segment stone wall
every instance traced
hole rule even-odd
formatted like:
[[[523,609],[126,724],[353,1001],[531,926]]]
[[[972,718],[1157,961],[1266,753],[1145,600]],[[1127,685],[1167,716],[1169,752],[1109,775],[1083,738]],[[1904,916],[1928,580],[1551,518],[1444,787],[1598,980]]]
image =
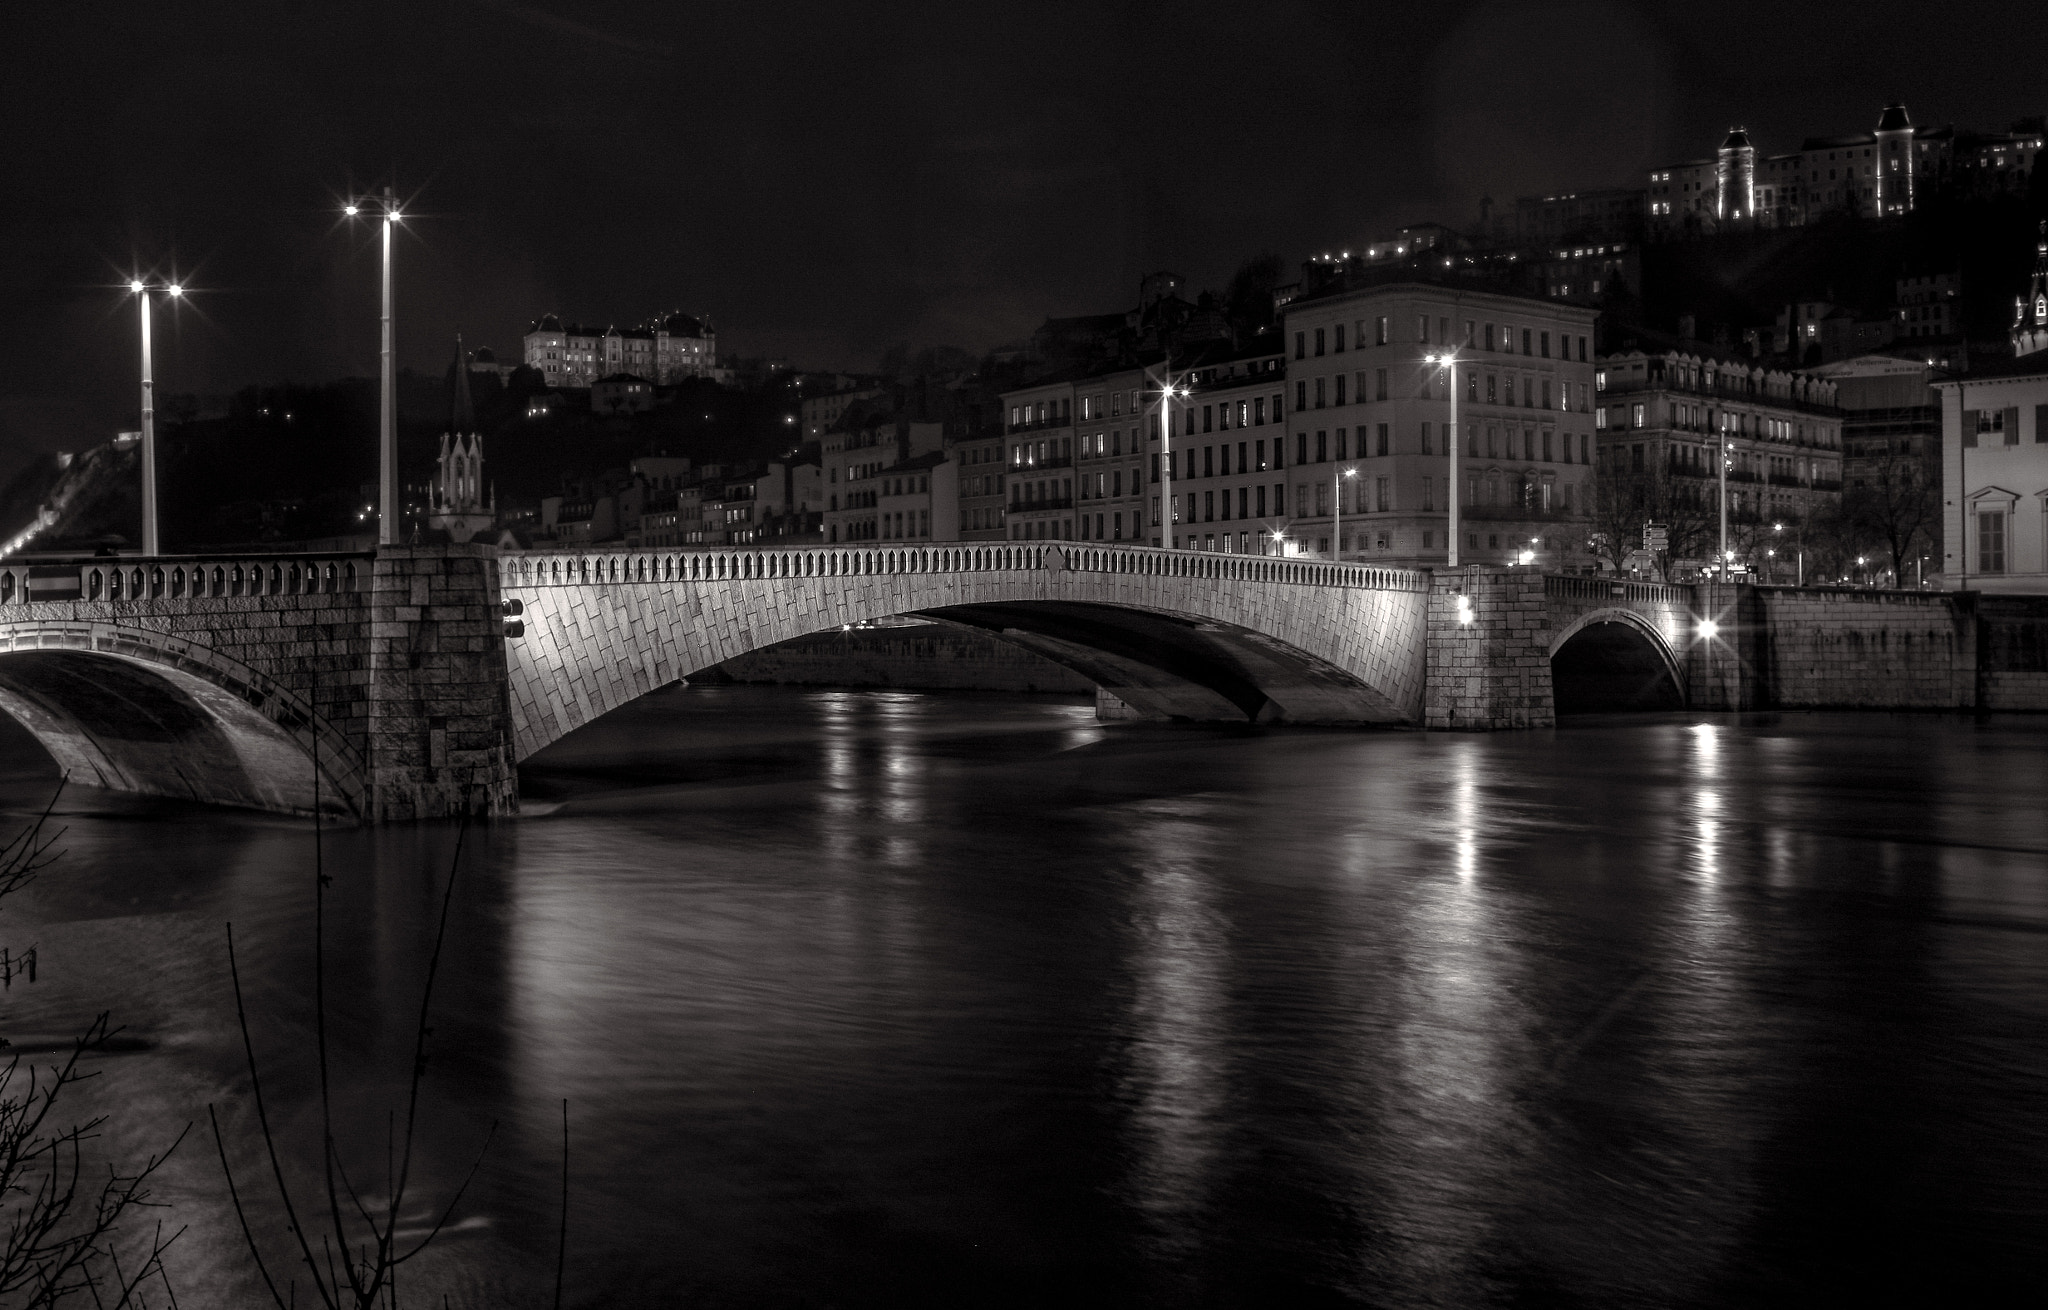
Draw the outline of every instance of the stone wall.
[[[1787,708],[1967,708],[1976,704],[1977,646],[1973,623],[1974,595],[1833,588],[1743,588],[1734,589],[1754,596],[1755,613],[1745,618],[1760,634],[1753,656],[1761,679],[1757,702]]]
[[[1555,719],[1549,648],[1553,617],[1540,572],[1477,565],[1435,574],[1429,591],[1425,662],[1427,673],[1424,722],[1428,728],[1479,731],[1552,726]],[[1460,600],[1469,605],[1470,623],[1461,622]]]
[[[495,546],[471,544],[380,548],[375,561],[369,618],[370,672],[366,755],[371,786],[365,817],[378,822],[464,814],[497,815],[516,810],[516,775],[513,762],[504,619]]]
[[[1093,693],[1097,685],[1090,679],[999,638],[941,623],[901,627],[856,628],[815,634],[741,656],[707,670],[707,680],[812,686],[889,687],[918,689]]]
[[[1977,703],[1981,709],[2048,711],[2048,598],[1986,595],[1976,596],[1977,629],[1976,634],[1978,672]]]

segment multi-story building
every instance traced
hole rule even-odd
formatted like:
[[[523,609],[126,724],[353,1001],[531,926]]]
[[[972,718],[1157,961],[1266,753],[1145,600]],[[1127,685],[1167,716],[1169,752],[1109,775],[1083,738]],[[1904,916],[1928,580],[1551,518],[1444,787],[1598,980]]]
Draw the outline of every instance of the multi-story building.
[[[1006,415],[1005,440],[1009,452],[1004,477],[1006,499],[1003,517],[1010,539],[1073,539],[1075,535],[1074,486],[1074,431],[1075,383],[1065,378],[1002,394]]]
[[[884,389],[879,383],[839,388],[824,394],[805,396],[801,402],[801,418],[804,441],[821,441],[826,430],[839,419],[849,405],[857,401],[872,399],[883,395]]]
[[[1239,553],[1280,554],[1299,549],[1299,538],[1289,534],[1299,498],[1289,491],[1287,475],[1286,357],[1279,338],[1267,338],[1241,350],[1221,350],[1192,362],[1181,385],[1186,395],[1171,402],[1168,425],[1172,432],[1166,461],[1151,456],[1145,464],[1154,484],[1146,506],[1155,531],[1166,510],[1159,499],[1159,464],[1169,464],[1171,475],[1173,543],[1181,548]],[[1157,412],[1147,425],[1148,451],[1158,451]]]
[[[1897,328],[1899,336],[1907,338],[1946,337],[1960,332],[1960,276],[1956,273],[1940,273],[1899,278],[1895,283]]]
[[[1620,350],[1600,357],[1596,377],[1595,431],[1602,477],[1619,486],[1637,478],[1666,491],[1651,500],[1673,513],[1688,513],[1697,525],[1719,517],[1720,459],[1726,457],[1730,523],[1746,531],[1769,521],[1801,523],[1839,502],[1842,472],[1842,417],[1834,380],[1812,373],[1768,367],[1691,340],[1638,331]],[[1691,540],[1673,540],[1673,552],[1706,559],[1716,547]]]
[[[824,508],[822,527],[826,543],[883,540],[882,505],[885,472],[922,455],[945,450],[945,427],[942,421],[911,419],[880,397],[852,403],[824,433],[821,442]],[[892,506],[890,513],[900,512],[903,506]],[[957,485],[951,489],[957,504]]]
[[[641,326],[622,329],[610,326],[599,328],[579,325],[549,314],[537,321],[524,337],[524,363],[540,371],[549,386],[588,388],[596,381],[622,372],[661,385],[671,385],[693,377],[716,377],[716,337],[709,320],[679,313],[665,316]]]
[[[1073,520],[1076,539],[1146,543],[1156,536],[1157,486],[1147,493],[1147,472],[1155,466],[1159,439],[1158,402],[1162,373],[1157,368],[1119,367],[1074,380],[1075,439]]]
[[[1267,451],[1275,502],[1284,501],[1286,546],[1356,560],[1413,565],[1446,563],[1449,498],[1460,497],[1460,562],[1530,562],[1557,569],[1584,565],[1586,527],[1593,500],[1593,310],[1576,304],[1455,283],[1402,282],[1354,287],[1339,279],[1288,304],[1282,329],[1287,352],[1281,388],[1288,440]],[[1459,387],[1460,482],[1451,487],[1446,431],[1451,386]],[[1456,352],[1455,378],[1425,358],[1446,350]],[[1257,444],[1245,454],[1257,465]]]
[[[876,539],[887,541],[959,541],[959,466],[945,449],[924,451],[879,470],[872,478],[876,499]]]
[[[2037,246],[2037,264],[2026,296],[2016,298],[2011,357],[1934,383],[1940,398],[1942,434],[1943,581],[1949,588],[2001,592],[2048,593],[2048,229]]]

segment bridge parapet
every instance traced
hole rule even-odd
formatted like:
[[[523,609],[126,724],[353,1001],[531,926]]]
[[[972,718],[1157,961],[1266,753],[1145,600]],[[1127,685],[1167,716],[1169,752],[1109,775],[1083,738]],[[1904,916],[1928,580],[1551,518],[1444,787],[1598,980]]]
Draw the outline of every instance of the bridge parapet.
[[[638,548],[627,550],[535,550],[504,553],[500,562],[507,583],[520,586],[581,585],[609,582],[723,581],[807,577],[995,572],[1053,568],[1157,577],[1262,582],[1422,593],[1429,589],[1428,573],[1366,565],[1208,552],[1172,551],[1147,547],[1059,542],[886,544],[882,543],[776,548]]]
[[[219,599],[251,596],[347,593],[366,588],[374,557],[367,553],[287,555],[258,553],[214,556],[100,557],[0,564],[0,606],[40,601],[129,601],[174,599]]]

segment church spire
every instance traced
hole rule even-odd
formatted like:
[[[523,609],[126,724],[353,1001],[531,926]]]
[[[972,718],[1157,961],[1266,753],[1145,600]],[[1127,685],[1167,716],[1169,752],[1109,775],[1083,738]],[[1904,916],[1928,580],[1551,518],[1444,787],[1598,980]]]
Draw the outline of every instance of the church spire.
[[[2016,356],[2048,351],[2048,220],[2044,220],[2040,226],[2037,242],[2037,259],[2028,292],[2024,297],[2016,297],[2016,313],[2011,335]]]
[[[456,337],[455,372],[451,419],[451,431],[458,435],[476,430],[469,381],[469,361],[462,345],[462,339],[459,332]]]

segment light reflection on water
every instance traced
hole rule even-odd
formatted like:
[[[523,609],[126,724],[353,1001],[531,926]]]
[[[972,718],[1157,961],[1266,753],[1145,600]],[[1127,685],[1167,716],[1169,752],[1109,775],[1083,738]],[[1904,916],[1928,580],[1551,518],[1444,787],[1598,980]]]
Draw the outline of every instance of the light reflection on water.
[[[2043,1270],[2048,1155],[2048,822],[2040,725],[1886,716],[1643,717],[1490,737],[1099,726],[1081,703],[936,695],[711,689],[660,693],[558,745],[526,779],[549,814],[474,834],[437,1023],[429,1181],[448,1186],[490,1118],[505,1123],[469,1218],[412,1286],[501,1305],[549,1272],[560,1098],[575,1121],[572,1279],[590,1304],[1737,1304],[1794,1299],[1986,1300]],[[235,919],[267,1054],[305,1051],[305,829],[295,822],[73,792],[62,872],[6,907],[0,928],[44,950],[43,978],[5,994],[9,1032],[60,1032],[104,1001],[156,1046],[106,1063],[109,1092],[171,1124],[219,1104],[245,1115],[219,951],[220,922]],[[335,832],[337,1016],[349,1105],[374,1118],[395,1090],[451,828]],[[233,1290],[235,1263],[208,1157],[192,1152],[172,1171],[189,1286]],[[306,1124],[304,1077],[277,1080],[283,1117]],[[0,796],[19,815],[43,786],[17,770]],[[147,1123],[116,1122],[119,1145],[150,1141]]]

